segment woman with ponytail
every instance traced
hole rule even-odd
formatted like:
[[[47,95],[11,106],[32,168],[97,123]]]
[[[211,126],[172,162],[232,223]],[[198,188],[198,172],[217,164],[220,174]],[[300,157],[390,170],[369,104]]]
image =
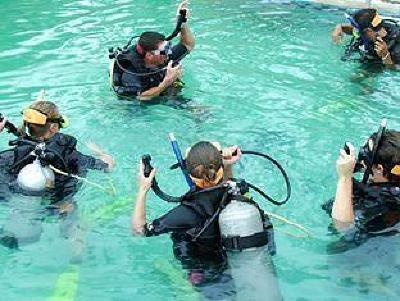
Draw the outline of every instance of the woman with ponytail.
[[[234,146],[228,147],[221,151],[218,144],[205,141],[197,142],[187,153],[186,160],[187,170],[196,187],[185,195],[181,203],[164,215],[148,223],[146,216],[146,195],[150,188],[156,172],[154,168],[148,178],[144,174],[144,165],[140,163],[138,178],[138,190],[135,207],[131,222],[133,232],[138,235],[149,236],[155,236],[165,233],[171,233],[174,255],[182,262],[183,266],[189,270],[188,277],[191,283],[202,290],[203,295],[212,299],[234,294],[235,290],[230,276],[225,273],[226,263],[226,258],[221,245],[221,238],[218,223],[218,219],[214,219],[208,227],[204,228],[204,224],[214,215],[219,206],[225,190],[220,184],[233,176],[232,167],[241,157],[240,147]]]

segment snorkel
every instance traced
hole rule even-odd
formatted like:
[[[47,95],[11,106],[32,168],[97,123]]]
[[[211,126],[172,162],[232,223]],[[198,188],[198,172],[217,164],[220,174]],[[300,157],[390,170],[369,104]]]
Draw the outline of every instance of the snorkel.
[[[176,139],[173,133],[169,133],[169,139],[171,143],[172,148],[178,162],[178,164],[180,168],[190,189],[191,190],[195,189],[195,185],[190,177],[186,167],[186,163],[183,157],[179,147]]]

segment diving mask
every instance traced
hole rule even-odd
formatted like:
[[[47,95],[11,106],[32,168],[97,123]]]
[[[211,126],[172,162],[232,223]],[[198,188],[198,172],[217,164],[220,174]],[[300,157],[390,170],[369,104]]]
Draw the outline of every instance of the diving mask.
[[[26,109],[22,112],[23,116],[23,121],[27,123],[32,124],[43,126],[48,122],[58,123],[61,129],[62,128],[67,128],[69,125],[69,120],[65,116],[59,115],[58,117],[54,118],[48,118],[47,115],[39,110],[35,109],[27,108],[29,109]]]
[[[170,57],[172,54],[172,45],[170,41],[164,41],[160,46],[158,49],[151,51],[152,54],[157,55],[164,55],[168,57]]]

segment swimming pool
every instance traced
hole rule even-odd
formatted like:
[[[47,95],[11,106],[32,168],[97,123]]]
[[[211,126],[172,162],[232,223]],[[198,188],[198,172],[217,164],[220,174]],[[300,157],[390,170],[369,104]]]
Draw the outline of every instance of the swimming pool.
[[[89,152],[84,143],[92,139],[115,156],[119,167],[111,177],[93,171],[88,178],[107,187],[116,186],[116,197],[86,185],[77,195],[81,213],[85,220],[86,243],[81,265],[70,264],[71,253],[68,243],[60,237],[57,221],[50,219],[44,223],[41,241],[15,252],[0,248],[1,300],[198,300],[199,296],[187,283],[184,272],[173,256],[168,236],[149,239],[132,238],[130,234],[130,217],[135,193],[136,169],[139,157],[146,152],[152,154],[154,165],[160,169],[158,178],[163,188],[169,192],[184,193],[186,186],[181,174],[167,169],[175,161],[166,135],[172,130],[183,148],[201,139],[217,140],[225,144],[239,144],[243,149],[265,151],[282,163],[291,178],[294,193],[289,203],[279,209],[263,202],[262,207],[305,225],[313,234],[312,238],[296,238],[297,231],[275,221],[277,253],[274,259],[282,292],[286,300],[397,300],[399,293],[399,237],[378,238],[344,254],[327,254],[327,246],[338,239],[328,232],[329,218],[320,208],[321,204],[335,193],[335,161],[340,148],[347,139],[359,146],[370,133],[376,130],[382,117],[389,117],[389,128],[400,129],[398,100],[400,95],[399,73],[392,71],[367,71],[352,63],[342,63],[339,58],[343,48],[331,45],[329,33],[336,23],[344,21],[342,10],[303,2],[242,0],[222,1],[199,0],[192,3],[193,14],[192,27],[197,39],[196,49],[184,62],[186,87],[182,94],[191,101],[184,107],[163,104],[141,105],[136,102],[119,101],[109,90],[107,72],[107,47],[124,45],[130,36],[150,28],[168,33],[173,30],[176,1],[109,1],[103,0],[42,2],[3,0],[1,5],[0,82],[1,111],[16,123],[20,118],[20,111],[34,99],[42,87],[70,118],[72,126],[65,132],[77,136],[81,151]],[[284,196],[283,182],[272,167],[252,158],[245,158],[237,170],[237,174],[263,186],[271,194]],[[148,203],[150,217],[157,217],[171,206],[151,196]],[[2,204],[0,208],[0,222],[4,224],[9,208]],[[9,136],[3,133],[0,137],[1,150],[6,147]]]

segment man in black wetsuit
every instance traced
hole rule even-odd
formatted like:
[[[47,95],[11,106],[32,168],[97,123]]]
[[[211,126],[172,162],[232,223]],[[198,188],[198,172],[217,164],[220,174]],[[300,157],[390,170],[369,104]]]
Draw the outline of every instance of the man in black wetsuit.
[[[0,243],[9,247],[17,247],[23,243],[30,243],[36,241],[40,238],[43,209],[48,212],[62,215],[60,227],[66,237],[65,231],[70,232],[72,226],[75,226],[77,217],[76,204],[73,197],[80,187],[79,181],[75,178],[65,174],[72,174],[84,177],[89,169],[103,170],[107,172],[113,170],[114,162],[111,156],[103,153],[99,155],[100,159],[80,153],[76,148],[77,141],[74,137],[60,133],[59,129],[67,126],[67,119],[59,113],[57,106],[51,102],[43,100],[37,100],[31,106],[23,111],[23,128],[18,132],[13,132],[20,136],[15,142],[16,146],[12,149],[0,152],[0,201],[7,201],[12,209],[4,226],[0,231]],[[23,181],[19,176],[26,166],[31,166],[36,157],[32,153],[39,144],[43,145],[47,160],[41,161],[43,165],[53,166],[64,173],[60,174],[56,172],[53,177],[47,177],[45,187],[40,190],[36,189],[35,182],[41,173],[25,173],[26,177]],[[0,133],[5,128],[7,120],[3,119],[0,123]],[[26,128],[29,134],[24,133]]]
[[[174,46],[163,34],[156,32],[143,32],[135,45],[131,46],[125,51],[115,56],[114,62],[111,68],[110,77],[113,90],[120,96],[135,97],[141,100],[147,100],[160,95],[166,95],[175,93],[173,89],[179,89],[181,84],[180,79],[183,70],[182,65],[178,62],[184,57],[194,48],[195,40],[193,35],[187,23],[188,15],[187,0],[178,5],[178,17],[183,18],[179,13],[183,11],[185,16],[180,28],[180,42]]]
[[[350,23],[342,24],[338,24],[332,32],[332,39],[334,43],[339,43],[343,34],[353,35],[353,39],[347,47],[343,60],[349,59],[353,53],[359,53],[361,62],[370,62],[382,64],[388,67],[392,67],[400,63],[400,26],[396,21],[389,19],[382,18],[375,9],[362,9],[351,15],[347,15],[348,19]]]

